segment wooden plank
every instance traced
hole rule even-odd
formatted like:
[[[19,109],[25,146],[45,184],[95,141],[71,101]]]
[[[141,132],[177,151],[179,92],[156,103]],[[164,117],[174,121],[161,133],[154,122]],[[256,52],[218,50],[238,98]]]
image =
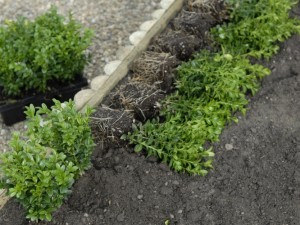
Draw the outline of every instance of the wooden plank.
[[[145,36],[133,49],[123,60],[117,68],[109,77],[101,89],[97,90],[94,95],[90,98],[84,106],[79,109],[79,111],[83,112],[87,106],[95,107],[99,105],[104,98],[118,83],[122,79],[128,74],[130,64],[148,47],[149,43],[153,37],[162,31],[166,28],[169,22],[181,9],[185,0],[175,0],[165,12],[160,19],[157,20],[157,21],[146,34]]]
[[[4,189],[0,189],[0,209],[3,208],[3,207],[9,199],[11,197],[7,196],[6,195],[6,190]]]

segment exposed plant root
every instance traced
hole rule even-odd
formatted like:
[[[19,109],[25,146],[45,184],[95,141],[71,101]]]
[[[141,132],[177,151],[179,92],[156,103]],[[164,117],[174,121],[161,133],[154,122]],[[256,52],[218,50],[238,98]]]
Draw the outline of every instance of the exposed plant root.
[[[209,14],[219,21],[225,20],[228,19],[228,15],[229,16],[227,11],[225,1],[223,0],[188,0],[188,9],[189,11],[194,13],[200,10],[201,14]]]
[[[162,82],[167,73],[168,73],[172,72],[170,71],[173,65],[178,63],[176,57],[170,55],[172,54],[162,52],[158,53],[159,52],[155,52],[145,51],[139,58],[133,62],[131,69],[134,73],[132,79],[134,81],[142,82],[150,85],[154,84],[158,84]]]
[[[119,101],[122,106],[127,110],[134,111],[136,118],[143,121],[155,114],[157,110],[152,106],[156,105],[156,101],[162,99],[163,91],[155,86],[156,85],[151,85],[137,81],[133,79],[126,85],[122,86],[117,90],[112,98],[116,101]]]
[[[95,114],[91,118],[93,122],[92,124],[96,129],[98,133],[96,135],[100,140],[101,141],[106,141],[103,139],[109,139],[113,141],[114,141],[117,136],[119,136],[130,129],[132,121],[132,117],[130,115],[127,110],[123,111],[113,109],[103,106],[102,105],[101,110],[100,110]]]
[[[114,95],[114,97],[119,97],[120,100],[125,109],[130,110],[132,110],[136,106],[141,104],[151,97],[151,96],[162,93],[162,90],[158,89],[154,86],[147,84],[138,82],[138,81],[133,80],[129,82],[129,85],[121,87],[117,91]],[[139,89],[139,92],[135,91]]]
[[[215,6],[218,4],[216,3],[222,2],[219,0],[188,0],[188,4],[189,8],[195,8],[193,7],[201,9],[204,12],[209,12],[216,11]]]

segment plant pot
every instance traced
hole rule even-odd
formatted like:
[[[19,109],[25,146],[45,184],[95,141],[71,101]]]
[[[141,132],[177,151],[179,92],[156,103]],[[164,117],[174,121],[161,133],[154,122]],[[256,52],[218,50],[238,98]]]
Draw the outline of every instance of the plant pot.
[[[10,100],[5,103],[0,103],[0,112],[2,116],[3,121],[5,125],[10,126],[18,122],[22,121],[26,119],[26,115],[24,114],[25,108],[31,104],[35,106],[40,106],[43,102],[49,107],[53,105],[52,99],[54,98],[60,101],[67,101],[73,98],[75,94],[88,84],[86,78],[80,76],[67,86],[58,85],[58,87],[54,88],[50,91],[44,94],[38,94],[30,96],[27,96],[21,99]]]

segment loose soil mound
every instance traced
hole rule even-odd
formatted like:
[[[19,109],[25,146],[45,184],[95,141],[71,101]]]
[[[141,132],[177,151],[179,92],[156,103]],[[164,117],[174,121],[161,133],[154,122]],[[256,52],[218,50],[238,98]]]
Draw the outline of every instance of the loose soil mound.
[[[147,85],[145,94],[151,96],[152,90],[159,90],[158,97],[151,100],[152,104],[140,108],[145,118],[140,117],[136,108],[141,106],[134,100],[145,96],[130,99],[129,104],[124,104],[119,96],[123,94],[127,100],[134,92],[126,91],[127,82],[137,91],[140,87],[133,78],[137,75],[130,75],[107,98],[94,116],[98,118],[98,125],[93,125],[98,142],[92,159],[93,167],[74,184],[73,192],[66,202],[55,214],[52,222],[38,224],[101,225],[99,224],[154,225],[164,224],[169,219],[170,224],[187,225],[211,225],[215,224],[230,225],[255,225],[278,224],[298,225],[300,220],[299,190],[300,184],[300,69],[299,65],[300,55],[300,35],[295,35],[283,44],[279,53],[269,62],[264,63],[272,70],[272,74],[263,80],[261,90],[255,97],[251,98],[246,117],[239,117],[239,124],[231,124],[222,133],[220,142],[214,145],[215,153],[214,168],[206,177],[192,176],[176,173],[152,157],[147,158],[142,154],[133,153],[133,149],[124,142],[119,141],[120,130],[125,132],[132,120],[142,120],[156,114],[146,115],[150,107],[160,107],[156,102],[161,99],[161,93],[168,91],[160,86],[164,79],[153,79],[160,84]],[[10,200],[0,212],[0,224],[13,225],[29,224],[25,219],[24,211],[14,200]],[[154,43],[164,39],[155,40],[149,49],[162,49]],[[165,38],[176,25],[168,29],[161,37]],[[180,54],[172,53],[179,59],[184,55],[181,47]],[[183,19],[184,11],[172,22]],[[196,39],[200,37],[195,34],[186,33]],[[107,107],[112,108],[113,114],[107,113]],[[300,14],[299,5],[293,12]],[[190,5],[186,5],[183,11],[187,10]],[[192,46],[193,50],[202,48]],[[105,136],[105,132],[114,134]],[[209,22],[213,24],[221,21]],[[171,68],[168,73],[172,74]]]

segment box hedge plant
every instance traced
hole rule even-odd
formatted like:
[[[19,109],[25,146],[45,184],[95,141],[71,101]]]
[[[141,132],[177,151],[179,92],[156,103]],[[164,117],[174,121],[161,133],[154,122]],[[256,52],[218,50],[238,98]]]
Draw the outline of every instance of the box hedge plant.
[[[62,103],[54,99],[55,105],[50,109],[44,104],[40,107],[35,108],[32,104],[27,108],[26,113],[28,120],[26,133],[22,136],[18,133],[14,133],[13,137],[10,142],[10,147],[14,150],[0,154],[0,172],[1,176],[0,183],[0,188],[5,188],[9,197],[14,197],[23,205],[27,212],[27,218],[34,221],[41,220],[51,220],[51,214],[59,207],[70,192],[70,189],[75,180],[91,165],[90,159],[94,145],[89,124],[89,117],[92,111],[89,107],[84,114],[77,112],[73,101],[66,102]]]
[[[190,174],[206,175],[212,167],[212,158],[214,154],[212,150],[212,143],[219,140],[219,136],[226,125],[232,121],[239,122],[235,116],[237,112],[246,113],[246,108],[250,92],[253,96],[259,88],[260,80],[271,72],[268,68],[258,64],[252,64],[251,62],[261,58],[268,59],[280,49],[278,44],[294,34],[300,34],[300,19],[290,18],[289,13],[292,7],[297,4],[298,0],[226,0],[227,6],[230,13],[230,21],[211,29],[210,36],[220,51],[203,51],[194,55],[193,59],[180,65],[177,70],[176,83],[177,91],[161,102],[160,116],[143,124],[133,125],[133,131],[121,137],[135,145],[135,151],[139,152],[143,150],[147,151],[148,156],[155,156],[178,172],[186,172]]]
[[[92,30],[88,29],[83,29],[82,25],[75,21],[71,13],[69,13],[68,19],[58,14],[56,8],[52,6],[50,10],[32,21],[20,16],[16,21],[6,21],[0,28],[0,86],[2,90],[2,95],[10,97],[17,97],[29,91],[44,93],[50,89],[49,84],[51,81],[62,82],[68,82],[74,79],[77,75],[82,73],[85,65],[88,64],[89,56],[84,52],[90,44],[93,34]]]

